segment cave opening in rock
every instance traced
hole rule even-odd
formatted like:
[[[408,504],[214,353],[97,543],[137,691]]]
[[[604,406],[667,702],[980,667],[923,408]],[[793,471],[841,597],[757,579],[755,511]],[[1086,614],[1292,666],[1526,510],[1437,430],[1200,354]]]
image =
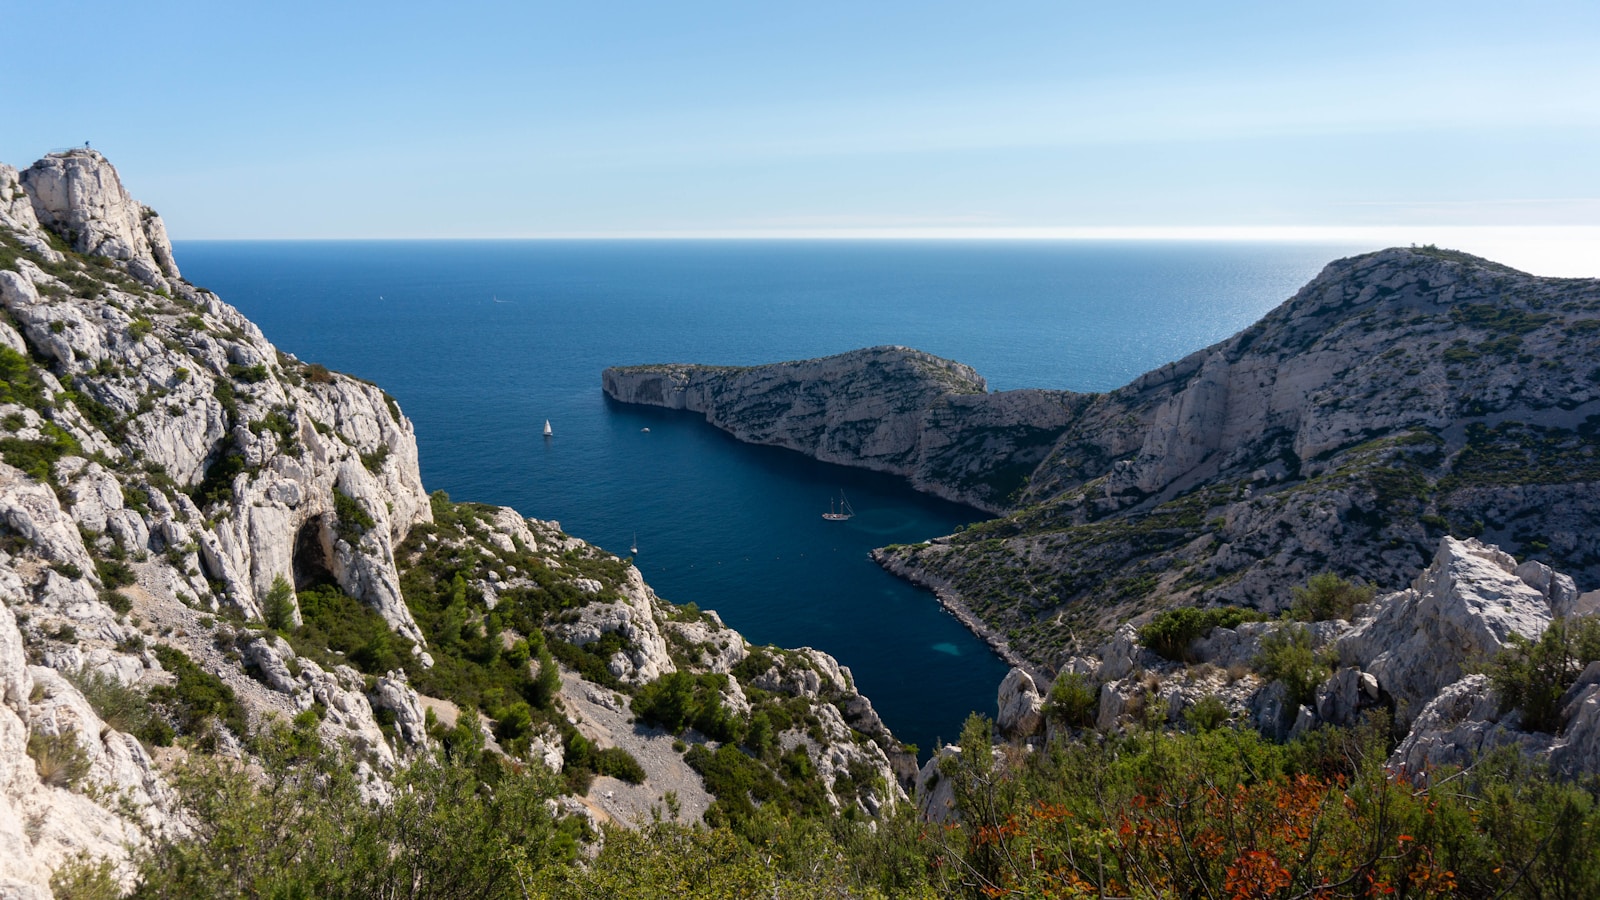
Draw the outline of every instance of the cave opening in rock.
[[[328,557],[321,537],[325,527],[324,517],[320,516],[307,521],[300,527],[295,540],[293,560],[294,585],[296,592],[323,585],[336,584],[336,579],[331,570]]]

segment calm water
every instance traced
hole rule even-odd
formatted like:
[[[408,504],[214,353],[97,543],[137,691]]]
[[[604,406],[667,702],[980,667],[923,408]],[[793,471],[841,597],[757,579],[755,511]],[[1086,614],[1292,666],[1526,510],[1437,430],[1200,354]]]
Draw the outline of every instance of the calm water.
[[[754,642],[822,648],[848,665],[896,735],[927,750],[938,736],[953,740],[969,710],[990,712],[1005,667],[925,594],[882,572],[866,556],[871,547],[935,537],[982,514],[912,492],[897,480],[809,461],[791,452],[742,445],[689,414],[619,406],[603,398],[599,375],[607,365],[673,361],[748,364],[820,356],[878,344],[906,344],[973,365],[996,390],[1033,386],[1102,391],[1235,332],[1284,299],[1348,247],[1179,243],[485,242],[180,242],[176,253],[186,275],[250,315],[278,346],[302,358],[378,382],[395,396],[417,427],[424,484],[459,499],[508,505],[625,556],[637,534],[639,568],[662,597],[715,610]],[[842,488],[859,514],[843,524],[819,518]],[[553,440],[539,435],[545,418],[553,424]]]

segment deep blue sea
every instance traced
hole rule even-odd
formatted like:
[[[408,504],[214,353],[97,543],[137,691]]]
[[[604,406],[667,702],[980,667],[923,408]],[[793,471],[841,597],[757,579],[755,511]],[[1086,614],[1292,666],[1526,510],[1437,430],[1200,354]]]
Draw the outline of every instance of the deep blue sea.
[[[846,663],[894,733],[928,752],[936,738],[954,739],[968,711],[992,713],[1005,666],[925,593],[882,572],[866,556],[873,546],[932,538],[983,516],[974,510],[914,493],[897,479],[816,463],[791,452],[740,444],[691,414],[620,406],[602,396],[599,372],[608,365],[666,362],[749,364],[821,356],[879,344],[908,345],[975,366],[995,390],[1028,387],[1105,390],[1238,331],[1290,295],[1330,260],[1366,248],[1241,243],[683,241],[181,242],[176,255],[186,277],[243,310],[282,350],[375,381],[392,393],[416,424],[424,483],[460,499],[511,506],[624,556],[637,539],[637,564],[659,595],[714,610],[754,642],[821,648]],[[819,517],[843,489],[858,515],[840,524]],[[539,433],[546,418],[555,432],[548,441]]]

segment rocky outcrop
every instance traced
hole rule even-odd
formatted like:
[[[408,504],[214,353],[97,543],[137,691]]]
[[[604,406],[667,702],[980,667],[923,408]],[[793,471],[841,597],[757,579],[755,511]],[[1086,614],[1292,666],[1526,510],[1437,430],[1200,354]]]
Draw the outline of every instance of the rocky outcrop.
[[[21,184],[27,192],[38,223],[67,238],[77,252],[127,262],[129,273],[146,285],[164,289],[169,286],[167,280],[180,278],[163,221],[151,208],[138,203],[126,192],[115,169],[100,153],[87,148],[49,155],[21,174]]]
[[[1090,657],[1074,657],[1066,668],[1099,692],[1093,715],[1095,727],[1106,733],[1154,725],[1179,728],[1214,727],[1229,719],[1280,741],[1317,728],[1354,725],[1376,710],[1391,717],[1406,733],[1389,761],[1392,771],[1423,779],[1436,768],[1466,766],[1490,751],[1511,747],[1531,761],[1569,776],[1600,775],[1600,663],[1591,661],[1560,698],[1556,733],[1530,731],[1519,710],[1506,708],[1483,669],[1518,639],[1537,640],[1570,606],[1579,593],[1572,579],[1541,564],[1519,563],[1503,550],[1476,540],[1445,537],[1431,562],[1410,587],[1357,607],[1355,620],[1246,622],[1234,628],[1216,627],[1188,646],[1185,663],[1169,660],[1144,647],[1134,624],[1124,624]],[[1287,681],[1268,679],[1264,653],[1270,640],[1279,643],[1301,629],[1314,666],[1327,676],[1299,698]],[[1015,668],[1000,690],[997,729],[1005,740],[1022,741],[1034,734],[1018,710],[1031,706],[1030,685]]]
[[[1044,701],[1030,675],[1020,668],[1012,668],[1002,682],[998,692],[996,726],[1002,735],[1011,738],[1026,738],[1042,732],[1044,723],[1043,714]]]
[[[1516,561],[1503,551],[1471,539],[1461,542],[1447,536],[1442,542],[1431,566],[1418,577],[1412,588],[1374,603],[1371,615],[1362,619],[1336,643],[1341,660],[1369,673],[1399,702],[1398,715],[1406,723],[1447,686],[1461,678],[1466,666],[1490,659],[1507,645],[1512,635],[1537,639],[1553,618],[1551,600],[1517,573],[1523,571],[1548,584],[1551,570],[1517,566]]]
[[[899,781],[910,759],[838,662],[820,651],[760,648],[765,665],[746,665],[755,650],[713,614],[679,609],[657,597],[636,569],[546,523],[509,510],[430,498],[421,487],[413,428],[382,389],[281,353],[238,311],[182,280],[159,217],[130,198],[105,158],[87,150],[54,154],[23,173],[0,170],[0,634],[0,896],[48,897],[51,873],[71,858],[111,859],[126,878],[128,853],[182,824],[162,771],[145,745],[99,718],[95,706],[113,696],[151,714],[138,728],[179,727],[187,749],[248,759],[255,745],[244,737],[278,725],[311,730],[346,758],[367,801],[387,803],[396,769],[435,743],[431,728],[476,728],[487,750],[559,771],[569,766],[567,739],[639,753],[644,785],[599,775],[587,796],[554,803],[558,813],[631,826],[668,807],[696,819],[711,801],[679,738],[639,723],[626,696],[674,672],[711,680],[722,709],[745,726],[766,710],[785,726],[762,745],[776,774],[778,753],[803,753],[810,761],[785,778],[807,778],[835,809],[875,814],[905,798]],[[453,679],[477,663],[458,654],[466,634],[526,668],[522,699],[547,690],[551,649],[584,661],[583,672],[561,672],[562,696],[538,714],[567,718],[508,729],[480,709],[417,693],[434,661],[400,586],[442,573],[456,629],[447,640]],[[295,604],[310,589],[326,603],[363,602],[392,630],[335,606],[354,632],[379,634],[364,646],[324,644]],[[168,707],[177,688],[202,696],[215,717],[195,726]],[[529,704],[495,686],[494,717],[526,716]],[[394,650],[413,654],[396,670]],[[432,525],[435,502],[448,521]]]
[[[56,868],[82,854],[119,863],[151,836],[179,827],[168,789],[138,739],[108,727],[73,684],[52,668],[28,665],[22,634],[12,610],[20,583],[14,576],[0,583],[0,896],[50,897],[47,885]]]
[[[877,347],[819,359],[749,367],[653,365],[608,368],[601,374],[605,394],[622,402],[704,413],[707,421],[745,441],[793,449],[817,459],[906,476],[919,489],[990,510],[999,510],[1066,424],[1083,395],[1046,391],[1016,391],[990,395],[985,381],[967,366],[904,347]]]
[[[247,616],[259,616],[259,597],[279,576],[304,582],[328,572],[346,591],[366,601],[415,643],[422,639],[400,597],[392,556],[394,544],[431,515],[417,468],[415,435],[390,398],[374,386],[303,364],[277,351],[239,311],[181,281],[158,217],[129,198],[114,170],[97,152],[81,150],[46,157],[20,177],[36,221],[10,204],[11,237],[41,237],[45,226],[67,237],[84,259],[113,261],[110,270],[58,257],[19,260],[14,270],[0,272],[0,302],[19,327],[17,346],[49,363],[42,391],[58,397],[70,382],[69,401],[49,412],[49,424],[62,428],[84,449],[119,462],[135,458],[152,477],[114,476],[96,463],[75,479],[83,463],[67,463],[73,517],[85,528],[110,534],[128,551],[193,551],[205,580],[225,586],[218,597],[196,585],[201,603],[229,602]],[[9,404],[12,437],[34,441],[45,424],[26,403]],[[122,487],[134,488],[150,510],[129,513]],[[356,527],[341,527],[340,517],[361,517]],[[118,271],[138,280],[116,282]]]

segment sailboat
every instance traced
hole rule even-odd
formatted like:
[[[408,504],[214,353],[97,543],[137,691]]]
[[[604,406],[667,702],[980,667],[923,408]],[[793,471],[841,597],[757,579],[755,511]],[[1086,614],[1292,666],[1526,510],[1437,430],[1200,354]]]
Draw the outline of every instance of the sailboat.
[[[630,555],[636,556],[638,552],[637,539],[637,535],[635,531],[630,548]]]
[[[550,421],[546,419],[543,426],[543,435],[546,437],[550,437],[553,433]]]
[[[841,489],[839,502],[837,505],[830,499],[830,512],[822,514],[822,518],[829,521],[844,521],[853,517],[854,512],[847,498]]]

